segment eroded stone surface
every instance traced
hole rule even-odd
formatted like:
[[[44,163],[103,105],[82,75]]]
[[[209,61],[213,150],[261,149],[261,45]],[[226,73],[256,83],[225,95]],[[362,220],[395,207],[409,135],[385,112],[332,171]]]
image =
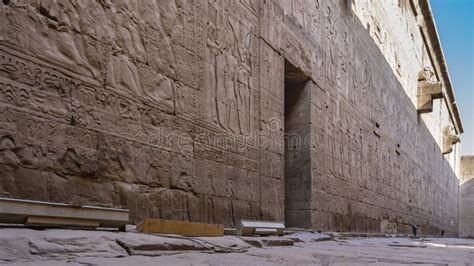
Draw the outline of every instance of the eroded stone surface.
[[[156,235],[137,233],[128,233],[87,230],[37,230],[18,228],[2,228],[0,232],[0,263],[24,262],[57,260],[66,261],[81,257],[93,257],[102,258],[136,256],[160,256],[194,251],[212,253],[237,253],[246,251],[251,247],[237,237],[230,236],[218,237],[203,237],[197,238],[168,235]]]
[[[160,235],[162,236],[152,235],[134,234],[133,237],[126,234],[120,237],[117,237],[117,243],[127,251],[129,255],[156,256],[166,255],[192,251],[225,253],[246,251],[250,246],[238,238],[230,236],[218,237],[201,237],[197,238],[168,235]]]
[[[426,238],[418,240],[412,240],[408,238],[355,238],[340,240],[318,241],[302,241],[307,239],[312,239],[317,235],[310,232],[298,232],[284,237],[299,238],[301,241],[295,241],[294,246],[267,247],[261,248],[251,247],[245,244],[237,237],[195,238],[171,238],[167,236],[159,236],[130,233],[72,230],[51,230],[35,231],[27,229],[0,229],[0,262],[9,265],[64,265],[67,261],[68,265],[177,265],[327,265],[360,265],[389,264],[402,265],[406,264],[451,265],[469,265],[474,259],[474,240],[468,239],[442,238]],[[116,238],[136,247],[141,247],[149,252],[145,256],[136,254],[114,254],[115,247],[103,245],[102,250],[110,252],[78,252],[79,248],[90,249],[99,238],[105,239]],[[30,246],[21,244],[26,234],[29,240],[37,243],[51,239],[64,242],[65,248],[58,254],[55,249],[48,249],[53,253],[31,254]],[[183,246],[176,245],[174,250],[163,252],[164,242],[177,243],[190,240],[205,245],[224,248],[230,248],[235,251],[222,253],[217,251],[193,249],[189,250],[183,249],[190,244],[183,242]],[[4,250],[16,250],[6,260]],[[254,237],[258,241],[268,237]],[[77,245],[73,250],[69,247],[73,244]],[[4,242],[9,238],[11,242]],[[30,254],[26,258],[24,254]]]
[[[284,237],[280,237],[276,236],[272,237],[257,237],[245,236],[240,238],[242,239],[242,240],[251,245],[258,248],[266,247],[283,246],[293,246],[295,242],[295,240],[290,238]]]
[[[128,256],[127,252],[117,243],[114,233],[76,230],[43,230],[21,229],[5,229],[0,229],[1,234],[0,237],[0,261],[5,262],[16,262],[54,259],[59,260],[66,260],[78,257],[119,257]]]

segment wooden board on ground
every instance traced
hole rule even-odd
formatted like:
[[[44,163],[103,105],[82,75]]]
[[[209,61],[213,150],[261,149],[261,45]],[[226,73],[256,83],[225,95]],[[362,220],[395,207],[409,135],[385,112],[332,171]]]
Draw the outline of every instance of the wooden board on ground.
[[[142,232],[154,233],[165,234],[172,234],[188,236],[207,236],[211,237],[222,236],[224,235],[224,226],[221,224],[212,224],[189,222],[182,221],[166,220],[146,218],[141,225],[139,225],[137,229]]]
[[[121,209],[97,207],[93,206],[78,206],[67,204],[50,202],[26,200],[6,198],[0,198],[0,223],[24,224],[28,226],[37,227],[86,227],[90,228],[103,227],[110,227],[125,230],[125,226],[129,220],[129,210]]]

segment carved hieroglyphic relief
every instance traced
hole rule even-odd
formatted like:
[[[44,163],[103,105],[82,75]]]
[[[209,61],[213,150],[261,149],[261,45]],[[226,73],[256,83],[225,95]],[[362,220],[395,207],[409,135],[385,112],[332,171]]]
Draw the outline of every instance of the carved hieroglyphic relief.
[[[206,38],[207,42],[206,51],[206,88],[208,92],[210,104],[210,115],[214,123],[231,132],[239,134],[246,135],[250,133],[251,115],[251,95],[253,88],[252,76],[253,74],[252,64],[253,48],[252,43],[254,38],[250,28],[231,16],[214,1],[209,1],[207,9],[207,31]]]
[[[166,1],[148,1],[136,6],[129,3],[115,3],[106,1],[89,3],[75,2],[60,0],[50,0],[12,4],[15,9],[8,7],[2,9],[2,38],[0,42],[25,50],[37,57],[75,72],[83,76],[90,77],[103,84],[131,94],[146,96],[150,94],[156,96],[156,85],[142,84],[143,80],[148,81],[147,72],[156,71],[177,79],[177,69],[174,43],[194,50],[199,46],[196,41],[196,25],[189,25],[183,15],[193,16],[197,6],[193,1],[170,0]],[[20,22],[15,12],[30,18]]]

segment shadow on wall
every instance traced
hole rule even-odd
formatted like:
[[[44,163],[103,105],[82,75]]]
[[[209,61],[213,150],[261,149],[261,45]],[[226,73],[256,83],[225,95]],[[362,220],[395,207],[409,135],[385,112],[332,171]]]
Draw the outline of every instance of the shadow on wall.
[[[474,182],[474,178],[465,182],[460,185],[459,214],[459,236],[462,237],[474,238]]]
[[[326,109],[315,115],[328,116],[333,125],[317,131],[329,135],[321,137],[332,145],[333,151],[323,148],[315,153],[316,159],[314,178],[316,183],[322,183],[313,190],[317,214],[313,226],[335,231],[372,231],[379,232],[381,228],[380,222],[385,219],[396,224],[399,233],[411,233],[411,223],[415,223],[423,234],[439,235],[443,230],[448,235],[457,235],[458,199],[458,179],[438,144],[407,94],[384,55],[360,20],[352,14],[347,4],[339,4],[339,9],[344,12],[331,12],[338,15],[330,19],[347,23],[343,28],[339,23],[337,33],[349,38],[344,40],[334,37],[336,45],[320,46],[326,56],[325,64],[335,64],[326,68],[322,81],[314,81],[320,88],[314,97],[326,100]],[[369,150],[367,160],[362,154],[356,154],[360,172],[346,175],[344,171],[346,165],[343,157],[334,151],[334,147],[344,149],[345,139],[356,143]],[[337,83],[332,85],[328,81],[331,75],[337,78],[346,75],[354,78],[354,85],[350,84],[348,92],[341,89]],[[337,41],[351,41],[354,36],[354,50],[342,49]],[[337,102],[334,113],[330,113],[332,102],[337,94]],[[340,65],[346,66],[349,73],[342,71]],[[330,161],[329,171],[325,168],[326,161]],[[328,58],[333,56],[338,59]]]

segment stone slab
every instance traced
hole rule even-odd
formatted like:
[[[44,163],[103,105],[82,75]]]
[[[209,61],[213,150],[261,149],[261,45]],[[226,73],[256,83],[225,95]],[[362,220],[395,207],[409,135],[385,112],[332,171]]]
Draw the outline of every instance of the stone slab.
[[[400,247],[417,248],[426,248],[427,246],[428,245],[420,244],[411,244],[395,243],[391,243],[393,244],[388,244],[388,246],[395,247]]]
[[[53,229],[37,230],[15,227],[17,228],[0,228],[0,264],[15,262],[22,264],[33,261],[37,262],[47,260],[67,261],[73,258],[86,257],[115,258],[131,256],[157,256],[168,255],[186,252],[225,253],[238,253],[247,251],[251,246],[237,237],[230,236],[218,237],[184,237],[168,235],[162,236],[140,233],[94,230],[75,230]]]
[[[322,233],[303,231],[299,231],[301,232],[294,232],[285,236],[285,237],[290,239],[294,241],[296,243],[307,243],[324,241],[328,241],[333,239],[334,238],[327,233]]]
[[[247,243],[255,247],[261,248],[264,247],[269,247],[288,246],[293,246],[295,241],[292,239],[284,237],[258,237],[244,236],[240,238]]]
[[[241,220],[237,233],[239,235],[253,235],[251,234],[258,235],[283,235],[285,227],[283,223],[278,222],[266,221],[259,221]]]
[[[363,238],[340,241],[331,241],[296,243],[292,246],[253,248],[237,237],[230,236],[218,237],[187,237],[161,236],[139,233],[93,230],[72,230],[56,229],[36,230],[21,228],[0,228],[0,264],[15,265],[72,265],[217,265],[359,265],[410,265],[414,264],[433,265],[470,265],[474,259],[474,240],[454,238],[432,238],[416,241],[406,238]],[[390,244],[411,245],[419,243],[428,246],[424,248],[417,248],[390,246]],[[176,250],[165,250],[166,245],[170,244],[175,245]],[[314,234],[308,233],[308,237]],[[196,250],[198,246],[203,248]]]

